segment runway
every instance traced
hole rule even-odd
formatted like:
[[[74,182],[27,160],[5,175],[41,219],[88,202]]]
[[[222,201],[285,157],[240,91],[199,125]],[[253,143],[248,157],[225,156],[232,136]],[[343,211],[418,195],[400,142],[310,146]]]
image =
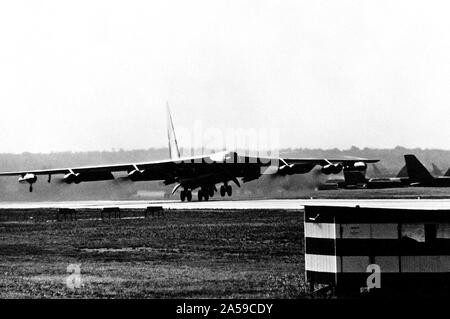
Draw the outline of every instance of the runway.
[[[212,200],[205,202],[182,202],[175,200],[143,200],[121,201],[71,201],[49,202],[4,202],[0,203],[0,209],[27,209],[64,208],[87,209],[100,209],[106,207],[116,207],[134,209],[142,209],[148,206],[161,206],[166,209],[177,210],[196,210],[203,209],[212,210],[216,209],[225,210],[275,209],[294,210],[302,210],[305,205],[349,206],[359,205],[361,207],[395,208],[418,209],[450,209],[450,199],[421,199],[416,199],[278,199],[256,200]]]

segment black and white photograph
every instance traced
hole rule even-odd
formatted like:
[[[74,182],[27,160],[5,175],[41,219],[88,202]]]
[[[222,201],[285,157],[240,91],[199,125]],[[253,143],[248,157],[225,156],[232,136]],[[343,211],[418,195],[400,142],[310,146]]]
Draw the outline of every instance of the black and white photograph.
[[[0,300],[103,299],[166,300],[165,316],[218,318],[228,315],[273,318],[287,302],[394,300],[405,299],[450,300],[450,5],[447,1],[291,0],[197,0],[139,1],[93,0],[89,1],[23,0],[0,2]]]

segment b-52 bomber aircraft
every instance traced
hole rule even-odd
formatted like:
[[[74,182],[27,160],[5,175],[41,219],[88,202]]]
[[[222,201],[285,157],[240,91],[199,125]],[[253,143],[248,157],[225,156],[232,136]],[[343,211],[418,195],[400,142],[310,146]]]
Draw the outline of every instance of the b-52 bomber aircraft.
[[[376,189],[393,188],[404,187],[409,186],[409,179],[407,175],[406,164],[399,172],[396,177],[378,177],[366,178],[364,171],[358,171],[354,170],[344,171],[344,178],[338,179],[330,179],[326,181],[326,183],[320,185],[319,190],[338,189]],[[381,174],[377,167],[374,165],[374,172]]]
[[[410,154],[404,155],[405,165],[400,171],[396,177],[384,178],[365,178],[364,171],[344,171],[344,181],[339,181],[336,185],[337,188],[364,188],[373,189],[407,187],[417,186],[422,187],[450,187],[450,167],[443,177],[442,174],[435,164],[432,164],[434,174],[430,173],[414,154]],[[436,174],[440,174],[437,176],[432,176]]]
[[[226,151],[203,155],[187,157],[181,157],[169,108],[167,105],[168,133],[170,159],[159,161],[153,161],[141,163],[130,163],[122,164],[35,170],[27,170],[11,172],[1,172],[0,176],[19,176],[19,182],[29,184],[29,190],[33,192],[33,186],[39,175],[48,176],[49,184],[53,175],[63,175],[62,182],[69,184],[78,184],[82,182],[112,180],[116,178],[112,173],[126,172],[126,178],[132,181],[163,181],[165,185],[174,184],[172,195],[180,189],[180,201],[192,201],[192,190],[198,189],[197,195],[199,201],[207,200],[217,192],[223,197],[232,195],[231,181],[240,188],[240,180],[244,183],[257,179],[261,176],[267,174],[287,175],[308,173],[317,165],[321,166],[321,172],[325,174],[337,174],[344,170],[365,170],[368,163],[379,162],[376,160],[355,158],[347,159],[328,159],[276,158],[241,155],[234,151]],[[220,185],[219,190],[216,185]]]
[[[417,158],[415,155],[409,154],[404,156],[408,173],[410,186],[431,187],[450,187],[450,176],[447,175],[448,171],[444,176],[433,176]]]

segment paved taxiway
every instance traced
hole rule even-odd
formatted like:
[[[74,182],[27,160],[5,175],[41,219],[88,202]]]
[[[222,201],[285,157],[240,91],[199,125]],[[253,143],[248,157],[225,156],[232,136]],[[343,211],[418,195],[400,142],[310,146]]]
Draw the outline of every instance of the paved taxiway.
[[[50,202],[4,202],[0,203],[0,209],[21,209],[44,208],[74,208],[78,209],[87,208],[99,208],[115,206],[122,208],[144,208],[148,206],[161,206],[167,209],[209,209],[274,209],[301,210],[306,205],[327,205],[348,206],[373,207],[419,209],[450,209],[450,199],[270,199],[268,200],[211,200],[207,202],[182,202],[175,200],[106,201],[72,201]]]

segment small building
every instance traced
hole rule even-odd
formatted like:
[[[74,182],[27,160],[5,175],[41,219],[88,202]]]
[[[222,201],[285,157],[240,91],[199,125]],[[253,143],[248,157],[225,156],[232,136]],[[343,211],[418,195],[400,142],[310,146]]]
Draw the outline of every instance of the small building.
[[[390,291],[402,291],[414,294],[424,292],[445,292],[450,295],[450,210],[437,210],[373,208],[322,206],[305,206],[304,221],[305,245],[305,263],[306,279],[310,286],[327,286],[335,288],[336,293],[343,292],[359,292],[377,288],[377,292]]]

